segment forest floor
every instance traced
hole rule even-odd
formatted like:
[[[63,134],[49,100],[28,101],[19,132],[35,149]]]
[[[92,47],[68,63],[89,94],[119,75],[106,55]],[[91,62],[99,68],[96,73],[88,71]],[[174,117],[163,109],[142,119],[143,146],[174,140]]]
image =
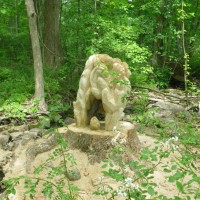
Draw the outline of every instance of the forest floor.
[[[104,196],[98,196],[93,193],[98,190],[98,188],[105,184],[106,184],[114,188],[118,186],[117,182],[110,178],[106,177],[104,179],[100,178],[103,176],[102,172],[102,168],[103,162],[91,164],[87,154],[79,150],[75,149],[72,149],[67,152],[73,155],[77,165],[75,166],[81,174],[81,178],[76,181],[69,182],[81,190],[78,192],[79,198],[76,199],[91,200],[100,200],[109,199]],[[157,184],[155,189],[158,193],[170,198],[177,196],[181,196],[179,191],[174,183],[168,182],[168,178],[169,174],[165,173],[163,169],[162,165],[171,165],[170,161],[174,158],[180,156],[176,152],[169,157],[162,160],[162,164],[157,166],[154,170],[152,181]],[[5,172],[7,172],[5,178],[12,177],[17,177],[21,175],[27,175],[25,168],[27,159],[26,154],[26,149],[31,145],[35,144],[35,141],[30,141],[25,145],[20,145],[15,149],[13,158],[10,161],[4,168]],[[31,172],[33,173],[28,174],[29,177],[36,177],[44,179],[48,176],[48,173],[51,168],[59,165],[59,164],[63,157],[58,158],[55,160],[45,164],[47,170],[43,172],[38,175],[33,174],[34,169],[41,165],[48,158],[52,155],[56,148],[55,148],[50,151],[39,154],[34,161],[31,166]],[[138,133],[139,139],[141,143],[141,148],[155,148],[156,137],[148,136],[153,134],[153,130],[149,129],[146,129],[144,134]],[[15,200],[28,200],[30,197],[24,195],[24,184],[21,180],[20,183],[16,188],[17,193],[10,199]],[[39,184],[35,194],[34,199],[47,200],[48,198],[43,195],[40,189],[43,186]],[[65,177],[63,176],[58,176],[54,178],[54,183]],[[138,160],[137,152],[135,155],[132,155],[133,160]],[[46,139],[42,138],[37,141],[37,143],[42,143]],[[196,167],[200,167],[200,159],[199,162],[195,163]],[[126,198],[120,197],[115,197],[116,200],[124,199]],[[63,128],[65,132],[67,127],[64,127],[59,129],[62,131]],[[71,167],[69,162],[68,168]]]
[[[101,174],[103,162],[99,163],[90,164],[87,154],[78,150],[73,149],[69,151],[74,157],[77,164],[76,168],[77,167],[80,172],[81,176],[80,180],[75,181],[71,182],[80,189],[79,194],[81,198],[79,199],[88,200],[102,200],[107,198],[102,196],[97,196],[93,194],[101,184],[107,184],[115,188],[117,183],[110,178],[106,178],[101,181],[102,173]],[[157,185],[156,189],[159,193],[164,195],[168,197],[168,198],[173,197],[179,194],[178,190],[175,186],[175,184],[169,183],[167,180],[167,175],[169,174],[164,173],[162,167],[158,166],[155,170],[153,176],[154,176],[153,180]],[[17,177],[20,175],[26,175],[24,166],[26,162],[26,157],[25,150],[24,146],[19,147],[15,150],[16,158],[6,166],[5,169],[7,168],[11,172],[6,175],[8,177]],[[144,134],[139,134],[139,138],[143,149],[145,147],[150,147],[150,148],[154,147],[156,139]],[[37,156],[36,160],[32,164],[32,168],[36,168],[48,158],[55,149],[52,149],[51,151],[43,153]],[[17,194],[11,200],[17,200],[30,199],[23,195],[24,191],[24,184],[22,183],[16,187]],[[39,189],[36,193],[34,199],[47,200],[45,199],[49,199],[43,195]],[[56,166],[59,164],[60,160],[58,159],[50,163],[49,167]],[[44,178],[47,176],[47,172],[36,176],[40,178]],[[172,157],[168,157],[170,158],[165,159],[163,164],[168,163]],[[123,199],[121,196],[114,199]],[[27,176],[34,176],[32,173]],[[137,155],[135,155],[135,159],[138,159]],[[64,177],[56,177],[59,179]]]
[[[146,102],[146,98],[137,101],[140,94],[135,94],[134,111],[136,113],[136,108],[141,109],[132,117],[129,116],[132,114],[132,104],[128,104],[126,112],[130,112],[130,115],[128,113],[125,120],[130,120],[135,126],[141,145],[141,149],[147,148],[152,149],[156,146],[156,142],[160,142],[159,136],[162,135],[169,138],[176,135],[181,137],[184,142],[189,144],[188,145],[192,154],[198,154],[199,150],[200,127],[198,117],[193,118],[187,110],[178,102],[176,97],[180,98],[181,94],[174,95],[174,91],[172,95],[168,93],[170,101],[163,95],[153,95],[153,93],[149,93],[151,103]],[[59,157],[49,162],[45,162],[55,151],[57,147],[51,148],[51,150],[38,154],[31,164],[31,171],[28,175],[26,169],[27,161],[27,157],[26,150],[31,146],[37,143],[42,143],[46,141],[46,137],[40,137],[29,139],[25,138],[26,134],[32,135],[31,130],[21,130],[16,126],[14,131],[18,130],[18,132],[8,131],[0,131],[0,136],[3,135],[9,134],[9,138],[12,134],[14,146],[3,149],[0,148],[0,163],[5,175],[4,179],[27,175],[30,177],[36,177],[42,179],[47,179],[48,173],[52,168],[58,166],[63,157]],[[77,199],[90,200],[100,200],[109,199],[105,196],[98,196],[94,194],[102,185],[108,185],[115,189],[121,184],[115,181],[112,178],[106,177],[102,174],[104,162],[94,163],[92,165],[87,154],[77,149],[69,149],[68,152],[73,156],[77,166],[71,166],[70,162],[68,162],[68,169],[75,168],[79,171],[81,176],[79,180],[68,182],[71,184],[75,185],[79,190]],[[169,182],[168,179],[171,173],[165,173],[163,169],[163,165],[171,166],[173,158],[179,158],[180,154],[178,151],[174,151],[169,157],[163,158],[161,163],[155,167],[153,174],[152,182],[158,184],[154,189],[160,194],[172,199],[176,196],[182,197],[182,195],[177,187],[175,182]],[[24,195],[24,182],[20,181],[16,188],[16,194],[10,195],[10,200],[29,200],[28,195]],[[45,200],[49,199],[42,194],[42,182],[40,182],[33,199]],[[46,170],[37,175],[33,174],[34,169],[44,163]],[[199,174],[200,160],[198,156],[194,164]],[[136,152],[131,155],[133,161],[139,161],[139,154]],[[1,163],[1,157],[7,153],[12,155],[5,161]],[[62,176],[59,175],[54,178],[53,182],[59,182],[61,179],[65,179],[64,175]],[[62,127],[58,129],[62,132],[67,132],[67,127]],[[183,181],[186,182],[192,177],[186,176]],[[115,197],[116,200],[125,199],[124,197]],[[11,144],[10,139],[6,145]],[[152,108],[156,112],[152,113]],[[152,199],[149,194],[148,199]],[[190,199],[194,199],[192,195]]]

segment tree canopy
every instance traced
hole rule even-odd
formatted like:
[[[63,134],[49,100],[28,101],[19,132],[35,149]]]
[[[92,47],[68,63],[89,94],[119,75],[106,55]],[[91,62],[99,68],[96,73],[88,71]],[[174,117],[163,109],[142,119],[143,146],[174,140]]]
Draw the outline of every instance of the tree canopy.
[[[117,57],[127,62],[132,73],[131,82],[138,85],[143,84],[151,85],[160,88],[165,88],[171,86],[184,88],[184,81],[190,86],[198,85],[198,80],[200,77],[200,70],[199,66],[200,60],[200,22],[200,12],[199,0],[177,0],[173,1],[159,0],[148,1],[132,0],[76,0],[58,0],[44,1],[34,0],[40,44],[42,52],[42,59],[44,64],[45,88],[47,100],[51,101],[53,96],[61,100],[66,99],[77,90],[78,81],[83,70],[85,62],[90,55],[102,53]],[[33,71],[31,66],[33,62],[31,43],[27,16],[25,4],[23,0],[8,0],[1,2],[0,15],[0,55],[1,61],[0,66],[1,88],[6,87],[9,91],[1,91],[2,103],[10,98],[17,96],[23,100],[33,95]],[[16,82],[10,91],[7,81]],[[26,82],[25,87],[19,89],[23,81]],[[183,79],[185,74],[187,75],[187,80]],[[184,64],[187,56],[187,66]]]

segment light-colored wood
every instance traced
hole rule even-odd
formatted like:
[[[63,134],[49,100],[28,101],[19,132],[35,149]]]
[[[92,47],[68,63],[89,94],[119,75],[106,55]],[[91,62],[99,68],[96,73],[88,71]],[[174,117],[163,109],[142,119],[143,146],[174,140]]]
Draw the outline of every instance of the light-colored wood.
[[[105,159],[110,149],[119,144],[123,142],[122,146],[123,145],[130,149],[134,152],[136,153],[139,151],[140,147],[140,142],[136,132],[135,129],[134,125],[129,122],[120,122],[120,124],[119,128],[116,132],[114,131],[108,131],[104,130],[105,124],[104,122],[101,122],[101,129],[99,130],[92,130],[88,127],[78,127],[74,124],[72,124],[68,126],[68,130],[66,133],[62,133],[62,134],[66,141],[68,141],[70,147],[73,148],[79,149],[82,151],[87,153],[90,159],[90,163],[99,162],[103,159]]]
[[[119,121],[123,119],[124,113],[123,113],[126,103],[125,97],[130,90],[130,84],[129,77],[131,73],[128,67],[127,63],[123,62],[117,58],[113,58],[105,54],[98,54],[90,56],[87,61],[79,83],[79,87],[76,100],[73,104],[74,110],[74,116],[76,123],[77,127],[84,127],[89,126],[90,119],[95,116],[100,108],[102,108],[104,112],[105,118],[105,130],[112,130],[114,126],[118,126]]]
[[[44,95],[44,89],[43,70],[43,65],[42,61],[41,50],[40,46],[38,29],[37,24],[37,14],[36,14],[33,0],[25,0],[25,4],[27,9],[27,13],[29,21],[29,26],[31,39],[33,55],[34,64],[34,68],[35,88],[35,99],[39,100],[39,106],[38,106],[40,111],[47,111],[47,106],[45,102]]]

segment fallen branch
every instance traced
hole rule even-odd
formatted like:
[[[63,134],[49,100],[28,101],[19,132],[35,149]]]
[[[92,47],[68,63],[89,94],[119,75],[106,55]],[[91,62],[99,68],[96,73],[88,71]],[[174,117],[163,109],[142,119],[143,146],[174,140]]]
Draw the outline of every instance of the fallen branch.
[[[167,94],[163,92],[150,88],[142,86],[132,85],[130,86],[143,89],[146,89],[157,93],[161,94],[165,96],[172,97],[178,99],[182,101],[188,101],[184,98],[186,97],[181,98],[170,94]]]

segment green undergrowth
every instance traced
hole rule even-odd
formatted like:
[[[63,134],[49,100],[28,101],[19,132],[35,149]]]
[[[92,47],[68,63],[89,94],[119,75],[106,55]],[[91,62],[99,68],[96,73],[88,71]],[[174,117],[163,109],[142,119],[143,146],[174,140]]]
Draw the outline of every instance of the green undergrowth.
[[[10,102],[16,102],[20,103],[25,101],[30,98],[34,91],[33,78],[33,72],[30,67],[26,66],[15,66],[9,67],[5,66],[1,66],[0,69],[0,97],[1,95],[0,101],[0,105],[6,104]]]
[[[78,195],[79,189],[75,185],[68,180],[68,176],[74,177],[74,171],[67,168],[68,162],[72,166],[76,166],[76,162],[72,154],[68,152],[69,149],[68,144],[56,130],[52,129],[50,133],[55,133],[57,136],[58,146],[51,154],[46,160],[46,161],[39,166],[35,169],[32,176],[24,176],[24,175],[17,177],[8,179],[4,182],[6,187],[5,197],[7,200],[11,196],[15,196],[16,192],[16,188],[15,187],[19,184],[23,182],[24,184],[24,196],[29,196],[30,199],[36,199],[35,195],[36,195],[39,188],[41,193],[45,198],[57,200],[75,200],[78,198],[79,194]],[[48,167],[46,166],[56,160],[58,164],[56,166]],[[39,175],[46,173],[46,177]],[[55,180],[57,177],[57,181]]]
[[[38,102],[33,101],[34,91],[34,76],[33,67],[29,66],[21,65],[11,66],[1,66],[0,69],[0,113],[8,117],[16,118],[22,121],[26,119],[26,114],[31,115],[37,112],[37,106]],[[61,113],[65,112],[69,109],[69,105],[73,100],[75,96],[78,85],[78,77],[70,75],[73,73],[67,66],[63,66],[57,69],[48,68],[44,68],[45,90],[45,98],[47,103],[49,107],[49,111],[54,114],[56,112]],[[73,83],[75,84],[68,84]]]
[[[138,126],[138,131],[142,133],[145,133],[145,131],[150,135],[157,138],[160,137],[166,138],[170,136],[174,136],[174,135],[178,136],[184,145],[187,145],[200,148],[200,138],[199,121],[199,117],[197,112],[190,111],[182,112],[177,112],[173,113],[173,112],[168,116],[170,117],[163,116],[165,117],[157,117],[158,112],[159,114],[159,109],[157,108],[148,106],[150,102],[148,96],[148,95],[145,91],[141,91],[136,98],[132,101],[133,107],[133,113],[131,117],[133,121],[137,122]]]
[[[169,119],[163,119],[156,117],[157,109],[149,106],[149,98],[147,93],[143,91],[133,100],[134,109],[131,118],[137,127],[139,134],[148,134],[148,132],[153,132],[151,136],[156,138],[154,144],[149,147],[144,147],[139,150],[137,157],[132,158],[130,155],[135,155],[135,153],[127,147],[125,139],[120,137],[114,137],[111,141],[113,148],[111,148],[106,159],[102,163],[102,171],[98,179],[100,183],[97,187],[93,195],[102,196],[108,200],[113,200],[117,197],[123,200],[158,200],[196,200],[200,198],[200,180],[198,172],[200,167],[198,163],[199,154],[200,134],[198,128],[197,114],[191,112],[188,116],[183,113],[176,113]],[[16,186],[24,182],[24,195],[32,199],[37,195],[40,188],[41,193],[48,199],[70,200],[68,199],[77,200],[82,199],[79,188],[74,184],[68,180],[69,171],[66,165],[68,161],[72,166],[76,164],[76,159],[69,151],[68,144],[58,132],[54,132],[58,137],[58,146],[48,158],[46,161],[36,168],[32,176],[21,176],[8,179],[4,181],[6,188],[5,197],[16,196]],[[163,175],[166,183],[174,188],[174,196],[169,197],[160,192],[158,183],[155,180],[155,175],[158,166]],[[60,109],[65,109],[54,105],[49,108],[51,118],[55,118],[60,124],[64,123],[58,114]],[[60,162],[47,168],[47,162],[53,162],[61,159]],[[117,128],[112,131],[117,135],[121,134]],[[43,174],[42,178],[39,174]],[[45,171],[48,173],[43,173]]]
[[[187,200],[198,200],[200,196],[199,190],[200,186],[200,179],[198,175],[199,166],[197,164],[199,154],[191,150],[191,145],[185,144],[175,131],[173,135],[165,135],[165,137],[159,137],[151,147],[143,147],[139,152],[137,156],[132,159],[131,155],[135,155],[135,153],[126,146],[126,141],[121,138],[116,139],[114,136],[111,142],[114,148],[111,148],[106,159],[102,163],[102,173],[98,176],[99,183],[96,187],[96,191],[92,194],[95,200],[96,196],[102,196],[107,200],[113,200],[117,197],[123,200]],[[80,191],[75,182],[74,183],[68,180],[68,176],[70,171],[67,167],[67,163],[71,163],[71,167],[77,165],[76,160],[69,151],[68,144],[58,132],[54,132],[58,135],[58,146],[47,159],[47,160],[36,168],[32,176],[22,176],[11,178],[4,180],[6,188],[5,193],[7,200],[9,196],[15,197],[16,193],[16,186],[19,184],[24,183],[24,195],[29,197],[30,199],[34,199],[40,191],[47,199],[68,200],[77,200],[82,199]],[[157,172],[157,167],[159,167],[165,179],[165,184],[172,186],[177,192],[174,191],[174,196],[170,195],[170,196],[162,194],[155,179],[155,172]],[[50,167],[47,167],[49,162],[51,163],[56,160],[60,161]],[[117,134],[121,133],[116,129],[112,131]],[[73,170],[71,175],[73,176]]]

